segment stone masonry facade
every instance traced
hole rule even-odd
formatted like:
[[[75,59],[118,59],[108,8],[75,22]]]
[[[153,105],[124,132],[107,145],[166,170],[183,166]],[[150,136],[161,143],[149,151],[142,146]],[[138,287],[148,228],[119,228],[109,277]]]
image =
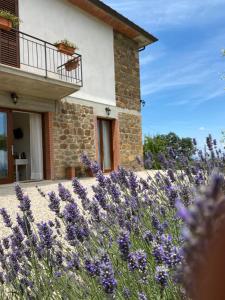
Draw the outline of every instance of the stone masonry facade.
[[[125,37],[121,34],[114,32],[115,73],[116,102],[118,109],[119,140],[120,161],[120,165],[137,170],[141,169],[137,162],[136,157],[143,155],[142,138],[142,134],[140,94],[139,59],[138,47],[135,42]],[[76,167],[80,167],[80,156],[85,151],[91,159],[96,160],[96,134],[97,136],[95,121],[97,116],[94,115],[94,108],[79,104],[63,101],[58,104],[57,112],[53,114],[53,126],[52,130],[53,134],[53,171],[55,179],[62,179],[66,177],[66,168],[71,166]]]
[[[90,158],[94,160],[96,159],[95,139],[94,117],[93,112],[93,108],[77,104],[73,104],[65,102],[61,102],[58,108],[58,112],[53,115],[53,146],[54,168],[54,175],[55,179],[62,179],[66,177],[66,167],[75,167],[80,166],[80,157],[83,152],[87,153]]]
[[[141,116],[133,115],[125,113],[120,113],[119,116],[120,139],[120,162],[122,166],[127,168],[131,168],[137,171],[142,170],[142,166],[138,165],[136,157],[139,156],[143,157],[142,135]]]
[[[114,31],[114,50],[115,70],[116,92],[116,101],[118,107],[127,109],[132,110],[141,111],[140,98],[140,85],[139,56],[138,45],[133,41],[126,37],[121,34]]]
[[[137,170],[141,170],[141,166],[137,162],[136,157],[138,156],[143,157],[142,134],[142,128],[140,94],[140,78],[139,53],[137,44],[120,33],[114,32],[114,49],[116,92],[116,99],[117,107],[129,110],[129,113],[119,113],[120,149],[120,159],[121,165],[127,168],[133,168]]]

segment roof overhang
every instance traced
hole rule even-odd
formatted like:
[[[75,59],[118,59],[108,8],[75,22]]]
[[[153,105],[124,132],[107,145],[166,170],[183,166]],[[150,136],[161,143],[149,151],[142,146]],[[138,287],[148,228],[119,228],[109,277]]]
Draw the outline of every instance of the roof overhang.
[[[122,15],[101,1],[97,0],[69,0],[70,2],[97,18],[101,20],[112,27],[117,31],[123,34],[138,43],[139,48],[141,48],[157,41],[158,39]]]

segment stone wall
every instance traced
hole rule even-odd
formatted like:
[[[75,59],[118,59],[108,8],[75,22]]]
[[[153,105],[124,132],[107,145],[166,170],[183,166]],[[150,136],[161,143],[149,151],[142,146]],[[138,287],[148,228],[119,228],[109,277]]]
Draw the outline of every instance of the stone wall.
[[[142,170],[142,168],[137,162],[136,157],[139,156],[143,157],[142,135],[142,123],[141,116],[124,113],[120,113],[119,116],[119,120],[120,142],[120,156],[121,164],[123,167],[130,168],[137,170]]]
[[[119,33],[114,32],[114,48],[115,70],[116,92],[116,98],[117,106],[123,108],[133,110],[140,111],[141,108],[140,103],[140,83],[139,60],[139,56],[138,47],[136,43],[128,38]]]
[[[58,108],[58,112],[53,115],[53,146],[54,168],[54,175],[55,179],[62,179],[66,177],[66,167],[71,166],[80,166],[80,158],[81,154],[85,151],[91,159],[95,159],[96,152],[95,151],[95,135],[94,122],[93,107],[89,107],[77,104],[73,104],[65,102],[60,103]]]

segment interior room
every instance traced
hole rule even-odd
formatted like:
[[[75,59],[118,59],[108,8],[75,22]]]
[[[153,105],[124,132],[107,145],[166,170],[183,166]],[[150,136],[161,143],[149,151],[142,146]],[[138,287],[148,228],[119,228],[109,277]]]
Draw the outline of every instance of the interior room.
[[[13,113],[13,149],[15,177],[15,181],[28,181],[43,180],[43,154],[42,131],[42,119],[41,114],[15,111]]]

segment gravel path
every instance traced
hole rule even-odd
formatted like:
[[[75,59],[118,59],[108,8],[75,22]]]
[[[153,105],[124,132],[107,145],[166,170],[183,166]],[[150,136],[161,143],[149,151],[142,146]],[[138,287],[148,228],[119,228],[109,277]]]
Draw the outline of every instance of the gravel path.
[[[59,182],[62,182],[65,186],[67,188],[72,192],[71,181],[44,181],[42,182],[37,182],[21,183],[22,188],[29,196],[31,200],[32,209],[36,222],[45,221],[50,219],[54,219],[54,214],[49,210],[48,206],[48,202],[45,198],[41,197],[37,190],[35,186],[38,185],[42,191],[46,193],[52,191],[57,191],[57,186]],[[18,201],[16,198],[14,190],[14,184],[8,185],[0,185],[0,208],[6,208],[14,221],[17,213],[19,211],[18,206]],[[79,180],[87,189],[90,197],[92,193],[92,187],[95,183],[95,178],[83,178]],[[2,218],[0,218],[0,238],[5,236],[5,235],[9,234],[9,229],[5,228],[2,222]],[[139,177],[146,178],[147,174],[144,170],[143,172],[138,172],[137,174]]]

